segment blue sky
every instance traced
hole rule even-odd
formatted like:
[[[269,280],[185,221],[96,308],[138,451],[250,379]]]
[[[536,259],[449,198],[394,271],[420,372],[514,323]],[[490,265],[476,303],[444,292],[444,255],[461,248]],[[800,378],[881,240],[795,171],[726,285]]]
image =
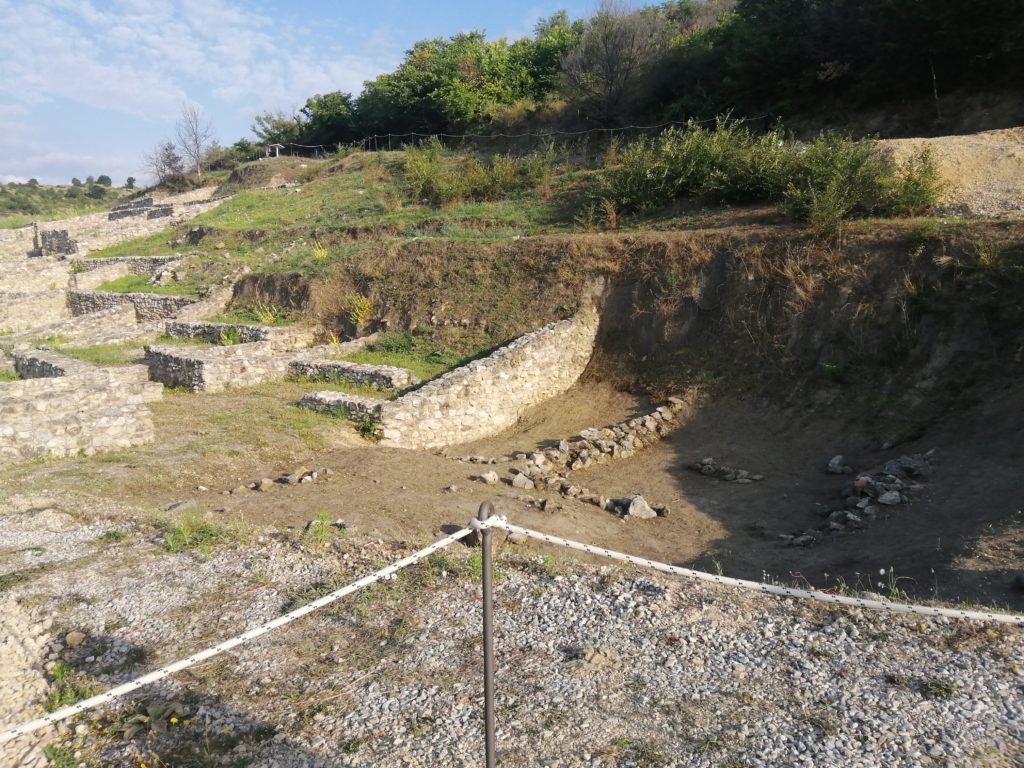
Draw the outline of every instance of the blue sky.
[[[141,157],[162,139],[171,137],[183,101],[199,105],[223,145],[249,135],[253,116],[264,111],[294,111],[311,95],[340,89],[358,94],[364,81],[394,68],[415,40],[481,28],[490,38],[527,36],[538,19],[564,8],[574,19],[590,14],[596,2],[531,0],[481,3],[378,0],[373,2],[194,0],[0,0],[4,28],[0,34],[0,182],[37,178],[44,183],[68,183],[72,177],[110,175],[119,186],[129,174],[144,180]]]

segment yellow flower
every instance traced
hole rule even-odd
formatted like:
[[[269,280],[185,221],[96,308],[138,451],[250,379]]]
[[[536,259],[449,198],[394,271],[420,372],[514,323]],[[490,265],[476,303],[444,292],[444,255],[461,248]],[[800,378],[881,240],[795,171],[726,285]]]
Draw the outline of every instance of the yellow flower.
[[[189,726],[190,725],[190,721],[191,720],[187,719],[183,721],[183,725],[185,726]]]
[[[179,721],[177,717],[173,716],[169,719],[169,721],[173,726],[173,724],[177,724]]]

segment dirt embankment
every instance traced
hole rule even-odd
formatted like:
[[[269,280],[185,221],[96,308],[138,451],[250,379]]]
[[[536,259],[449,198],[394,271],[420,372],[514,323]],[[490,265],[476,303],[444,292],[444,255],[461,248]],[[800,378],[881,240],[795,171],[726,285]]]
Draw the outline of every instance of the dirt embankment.
[[[891,149],[898,160],[902,160],[924,148],[930,149],[945,188],[940,201],[940,209],[945,212],[991,217],[1024,210],[1024,127],[988,131],[970,135],[887,140],[882,144]]]

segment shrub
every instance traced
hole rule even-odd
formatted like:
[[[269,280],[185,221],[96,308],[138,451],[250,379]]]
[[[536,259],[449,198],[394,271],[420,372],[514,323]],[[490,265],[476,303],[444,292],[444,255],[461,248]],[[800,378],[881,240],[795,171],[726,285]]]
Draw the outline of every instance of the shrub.
[[[409,334],[398,332],[388,332],[381,335],[371,346],[372,351],[391,352],[408,352],[412,350],[414,345],[414,340]]]

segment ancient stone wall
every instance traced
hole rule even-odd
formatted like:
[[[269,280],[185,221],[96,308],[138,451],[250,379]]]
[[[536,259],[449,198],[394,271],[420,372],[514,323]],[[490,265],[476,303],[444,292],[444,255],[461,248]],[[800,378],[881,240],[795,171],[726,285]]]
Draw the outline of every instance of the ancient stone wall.
[[[407,448],[431,449],[468,442],[494,434],[514,424],[527,408],[568,390],[585,370],[593,351],[598,325],[597,311],[588,307],[573,318],[552,324],[516,340],[487,357],[452,371],[395,401],[384,404],[380,412],[380,433],[383,445]]]
[[[44,324],[57,322],[68,317],[70,313],[65,298],[64,292],[60,290],[53,290],[31,293],[0,293],[0,331],[12,332],[24,330]]]
[[[289,374],[317,381],[342,381],[357,385],[366,385],[382,389],[402,390],[420,383],[419,379],[406,369],[390,366],[363,364],[337,360],[296,360],[289,365]]]
[[[162,386],[148,381],[146,368],[139,366],[99,368],[51,351],[30,349],[14,351],[15,369],[24,379],[0,383],[0,463],[40,456],[63,456],[124,448],[151,441],[154,437],[152,418],[146,404],[162,397]]]
[[[162,319],[174,316],[182,309],[198,301],[192,296],[167,295],[144,293],[114,293],[80,290],[67,292],[67,303],[72,315],[78,316],[99,311],[120,305],[129,304],[134,307],[137,320],[143,322]]]
[[[179,386],[193,391],[219,392],[230,386],[249,386],[269,381],[284,379],[287,374],[291,356],[278,354],[270,342],[255,342],[230,346],[209,347],[154,345],[146,347],[145,361],[149,369],[149,378],[169,386]]]
[[[285,350],[309,345],[315,336],[311,329],[302,327],[279,327],[243,324],[167,320],[164,325],[165,331],[170,337],[205,341],[212,344],[221,344],[225,337],[234,339],[234,343],[247,343],[269,341],[274,349]]]
[[[70,265],[68,261],[49,258],[30,259],[5,261],[0,267],[0,291],[26,293],[48,291],[67,288],[70,272]]]

